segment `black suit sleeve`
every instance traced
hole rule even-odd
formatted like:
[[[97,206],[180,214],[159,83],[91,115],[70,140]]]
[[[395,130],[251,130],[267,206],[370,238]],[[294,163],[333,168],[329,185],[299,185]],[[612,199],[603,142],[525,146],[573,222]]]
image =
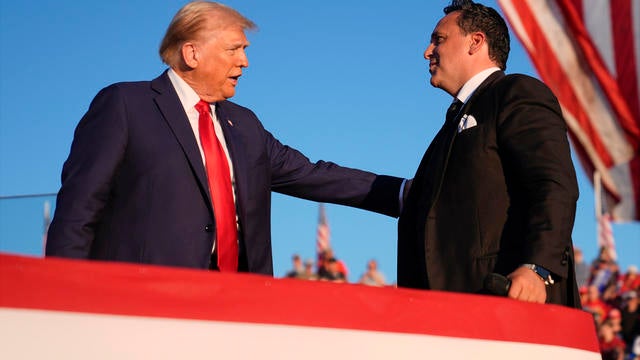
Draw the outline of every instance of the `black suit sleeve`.
[[[510,75],[501,84],[505,87],[498,117],[497,130],[500,153],[503,162],[513,208],[523,212],[524,239],[517,239],[523,246],[524,263],[532,263],[542,266],[565,279],[568,275],[567,251],[571,249],[571,234],[573,226],[578,195],[578,188],[574,167],[571,159],[566,127],[556,98],[544,84],[533,78],[517,75]]]

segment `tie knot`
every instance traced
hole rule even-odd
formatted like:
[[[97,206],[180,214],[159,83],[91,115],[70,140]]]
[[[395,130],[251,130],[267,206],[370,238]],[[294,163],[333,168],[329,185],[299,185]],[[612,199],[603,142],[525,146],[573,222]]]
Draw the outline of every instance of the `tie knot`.
[[[207,102],[203,100],[200,100],[195,106],[196,110],[201,114],[207,114],[207,116],[210,112],[210,104]]]
[[[447,111],[446,118],[448,120],[452,119],[451,120],[455,119],[463,104],[460,100],[456,98],[455,100],[450,106]]]
[[[448,111],[455,111],[459,110],[462,104],[464,104],[460,100],[456,98],[455,100],[450,106]]]

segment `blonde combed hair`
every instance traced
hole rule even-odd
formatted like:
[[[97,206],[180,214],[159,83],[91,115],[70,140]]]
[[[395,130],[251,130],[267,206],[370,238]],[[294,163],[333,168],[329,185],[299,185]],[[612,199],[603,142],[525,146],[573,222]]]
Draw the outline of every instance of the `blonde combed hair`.
[[[195,1],[187,4],[179,10],[173,18],[160,45],[159,52],[162,61],[171,67],[177,67],[181,61],[181,48],[184,43],[188,41],[197,40],[201,34],[210,31],[220,30],[230,26],[238,26],[245,30],[252,30],[258,28],[255,24],[235,10],[225,5],[219,3],[207,1]]]

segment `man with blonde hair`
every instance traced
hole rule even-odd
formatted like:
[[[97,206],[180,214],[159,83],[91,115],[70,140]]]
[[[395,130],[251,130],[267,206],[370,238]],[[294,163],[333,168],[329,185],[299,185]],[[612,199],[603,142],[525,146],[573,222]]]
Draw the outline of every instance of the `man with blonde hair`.
[[[227,100],[233,96],[243,69],[249,65],[245,50],[249,44],[244,31],[256,28],[254,23],[229,7],[214,2],[200,1],[187,4],[175,15],[160,46],[160,56],[170,68],[153,81],[116,83],[100,91],[77,127],[70,153],[62,171],[62,186],[58,195],[56,211],[49,231],[46,255],[259,273],[273,275],[270,224],[271,191],[320,202],[330,202],[357,207],[393,216],[399,216],[399,197],[402,179],[347,168],[323,161],[312,163],[300,152],[282,144],[266,130],[252,111]]]

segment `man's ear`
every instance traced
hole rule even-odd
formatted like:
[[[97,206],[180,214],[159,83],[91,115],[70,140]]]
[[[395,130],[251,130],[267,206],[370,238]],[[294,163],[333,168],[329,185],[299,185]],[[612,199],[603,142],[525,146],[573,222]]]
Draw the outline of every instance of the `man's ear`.
[[[469,48],[469,54],[474,54],[480,50],[485,43],[486,41],[486,37],[484,33],[480,32],[476,32],[472,34],[471,35],[471,42]]]
[[[197,49],[194,43],[190,42],[187,42],[182,45],[181,50],[182,59],[184,63],[189,68],[196,68],[198,64],[198,59],[199,57]]]

